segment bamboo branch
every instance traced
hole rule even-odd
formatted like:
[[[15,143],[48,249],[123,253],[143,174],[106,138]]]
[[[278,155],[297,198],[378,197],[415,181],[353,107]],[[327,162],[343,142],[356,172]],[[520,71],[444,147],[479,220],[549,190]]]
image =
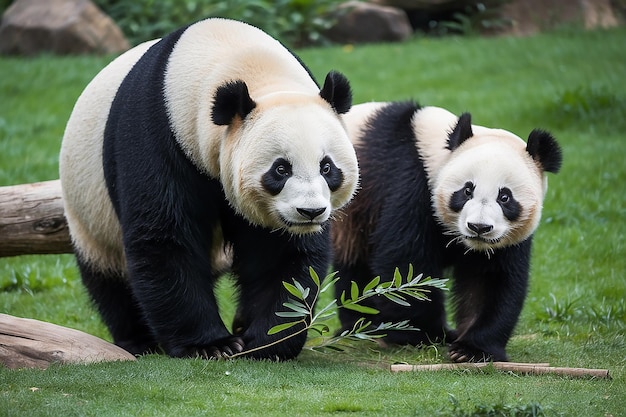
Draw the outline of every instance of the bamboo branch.
[[[553,367],[546,363],[524,363],[502,362],[483,362],[479,363],[465,363],[422,365],[397,364],[391,365],[391,372],[416,371],[462,370],[468,369],[473,370],[492,367],[498,370],[524,374],[531,374],[535,375],[546,374],[552,374],[575,377],[585,377],[606,378],[610,379],[609,371],[605,369],[572,368],[566,367]]]
[[[33,254],[50,254],[71,253],[72,249],[67,225],[64,213],[60,180],[0,187],[0,257]]]

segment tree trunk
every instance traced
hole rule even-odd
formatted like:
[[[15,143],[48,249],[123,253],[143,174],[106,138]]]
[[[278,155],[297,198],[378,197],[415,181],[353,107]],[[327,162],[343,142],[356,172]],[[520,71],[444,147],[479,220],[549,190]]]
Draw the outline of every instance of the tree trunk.
[[[36,368],[45,369],[52,363],[87,363],[107,361],[135,360],[134,356],[120,347],[88,334],[77,330],[37,320],[20,318],[0,313],[0,364],[10,368]]]
[[[0,257],[33,254],[49,254],[72,253],[72,248],[67,224],[64,214],[60,179],[43,182],[0,187]]]

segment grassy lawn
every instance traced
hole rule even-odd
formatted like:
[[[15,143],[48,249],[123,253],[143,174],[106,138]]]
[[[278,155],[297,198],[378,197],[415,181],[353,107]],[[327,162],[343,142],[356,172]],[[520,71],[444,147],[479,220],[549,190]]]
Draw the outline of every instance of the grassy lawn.
[[[554,376],[521,376],[490,370],[478,372],[455,371],[393,374],[387,369],[392,362],[433,363],[446,361],[443,348],[381,348],[367,344],[340,355],[304,351],[297,360],[286,363],[184,360],[157,356],[142,357],[135,363],[53,366],[45,371],[0,369],[0,416],[141,415],[473,415],[626,416],[626,144],[626,28],[607,31],[584,32],[565,30],[528,38],[475,38],[417,39],[402,44],[310,49],[297,51],[320,80],[330,68],[340,70],[350,78],[356,101],[417,99],[420,103],[445,107],[454,112],[471,111],[474,123],[508,129],[525,138],[534,127],[550,130],[565,149],[563,170],[551,177],[542,222],[535,239],[530,294],[507,353],[515,362],[548,362],[554,366],[608,368],[612,380],[577,379]],[[83,86],[113,57],[41,57],[29,60],[2,57],[0,67],[0,186],[58,178],[58,153],[64,125]],[[0,258],[0,312],[43,320],[75,328],[106,338],[110,338],[82,289],[72,255]],[[225,316],[233,313],[224,300]],[[225,300],[228,286],[220,289]]]

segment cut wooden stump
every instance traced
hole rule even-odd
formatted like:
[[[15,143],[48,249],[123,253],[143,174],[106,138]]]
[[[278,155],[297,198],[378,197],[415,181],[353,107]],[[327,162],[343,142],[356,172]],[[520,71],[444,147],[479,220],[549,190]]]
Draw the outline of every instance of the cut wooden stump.
[[[52,254],[73,253],[67,224],[64,214],[60,179],[42,182],[0,187],[0,257],[34,254]]]
[[[94,336],[77,330],[41,321],[16,317],[0,313],[0,363],[9,368],[36,368],[45,369],[52,363],[78,363],[83,364],[96,362],[111,361],[136,360],[133,355],[119,347]]]

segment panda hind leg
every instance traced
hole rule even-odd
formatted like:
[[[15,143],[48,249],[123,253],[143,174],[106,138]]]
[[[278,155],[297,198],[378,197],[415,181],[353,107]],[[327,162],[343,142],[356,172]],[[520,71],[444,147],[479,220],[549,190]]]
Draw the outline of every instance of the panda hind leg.
[[[149,327],[146,323],[136,301],[132,295],[132,291],[123,273],[118,271],[102,271],[84,260],[77,254],[77,260],[83,284],[86,288],[99,313],[110,332],[115,344],[131,353],[136,355],[157,352],[158,346]]]
[[[389,300],[381,298],[380,303],[382,304],[376,306],[384,317],[384,321],[397,323],[408,319],[408,324],[418,330],[409,330],[389,331],[384,339],[385,343],[400,345],[408,345],[419,346],[440,344],[450,339],[454,332],[447,327],[444,300],[444,296],[441,290],[436,289],[432,289],[428,296],[430,300],[423,300],[409,299],[405,300],[411,305],[407,307],[401,306]]]

